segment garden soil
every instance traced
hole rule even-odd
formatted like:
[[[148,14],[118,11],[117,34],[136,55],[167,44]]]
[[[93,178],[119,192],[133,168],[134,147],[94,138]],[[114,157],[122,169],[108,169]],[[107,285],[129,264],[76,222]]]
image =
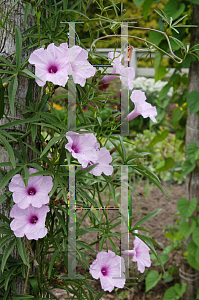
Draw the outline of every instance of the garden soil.
[[[158,209],[162,209],[157,215],[143,224],[142,226],[153,233],[149,236],[153,238],[164,248],[169,244],[169,240],[164,235],[165,232],[169,225],[175,225],[176,217],[172,217],[177,211],[177,202],[180,197],[184,197],[185,193],[185,185],[172,185],[170,188],[168,184],[162,183],[164,189],[172,200],[170,202],[161,191],[155,186],[153,186],[147,199],[145,192],[144,183],[140,183],[137,187],[136,191],[138,195],[132,194],[133,200],[133,225],[141,218]],[[133,262],[131,266],[130,277],[133,274],[138,277],[138,280],[132,279],[134,280],[128,279],[129,284],[132,282],[137,284],[133,286],[129,285],[128,288],[131,290],[122,289],[118,289],[118,296],[113,292],[110,293],[106,292],[101,299],[106,300],[120,299],[127,300],[163,300],[163,295],[167,288],[173,285],[175,283],[165,284],[162,279],[155,288],[151,289],[148,293],[145,293],[145,277],[148,271],[146,267],[144,275],[136,271],[134,263]],[[66,291],[58,288],[58,285],[57,288],[53,289],[53,293],[61,300],[68,299],[72,299],[72,295],[67,296]],[[92,285],[95,291],[100,292],[101,290],[100,280],[95,280],[91,281],[87,281]],[[89,236],[84,235],[84,240],[88,243],[97,239],[96,233],[89,233]],[[115,210],[108,210],[108,216],[109,220],[114,219],[119,213]],[[87,272],[81,265],[78,265],[76,271],[83,275]],[[133,249],[133,236],[130,236],[130,249]],[[162,253],[162,249],[155,245],[155,248],[159,255]],[[60,275],[63,275],[67,273],[66,269],[61,268],[60,271]],[[85,218],[83,226],[87,227],[89,223],[89,220]],[[119,242],[117,239],[113,240],[118,250],[119,248]],[[114,232],[120,233],[120,227],[115,227]],[[179,282],[179,277],[177,273],[174,283]],[[152,268],[161,271],[161,267],[157,266]],[[96,258],[95,253],[89,253],[91,257]],[[81,212],[77,211],[77,219]],[[111,246],[109,243],[108,247],[111,251]],[[106,246],[102,249],[106,252]],[[175,261],[171,263],[175,264]],[[90,263],[92,263],[91,259]]]

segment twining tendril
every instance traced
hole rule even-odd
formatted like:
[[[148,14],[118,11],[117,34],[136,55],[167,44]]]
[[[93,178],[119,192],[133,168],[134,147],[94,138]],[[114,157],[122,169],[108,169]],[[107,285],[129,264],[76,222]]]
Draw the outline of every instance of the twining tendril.
[[[184,58],[182,59],[174,54],[172,50],[169,38],[166,33],[163,32],[155,29],[145,28],[141,27],[129,26],[124,25],[122,26],[130,27],[135,29],[148,30],[154,31],[162,34],[166,37],[171,54],[171,55],[165,51],[154,44],[142,38],[130,35],[124,35],[120,34],[113,35],[109,35],[98,38],[92,42],[90,49],[92,53],[92,49],[95,43],[100,40],[109,37],[121,37],[134,38],[142,41],[152,46],[163,53],[169,57],[177,63],[180,64],[184,59]]]

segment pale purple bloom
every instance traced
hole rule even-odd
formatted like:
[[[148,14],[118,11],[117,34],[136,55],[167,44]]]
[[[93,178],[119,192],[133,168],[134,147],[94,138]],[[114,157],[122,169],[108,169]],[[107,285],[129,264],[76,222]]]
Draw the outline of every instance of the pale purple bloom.
[[[28,186],[26,190],[26,188],[21,175],[19,174],[15,174],[17,175],[14,175],[9,185],[9,190],[14,193],[13,194],[13,201],[18,204],[19,208],[24,209],[25,209],[31,204],[33,205],[32,206],[40,208],[43,205],[48,203],[49,202],[49,198],[48,194],[49,194],[52,188],[53,184],[52,177],[50,176],[44,176],[42,175],[30,177],[28,180]],[[38,170],[31,168],[29,170],[29,174],[34,174],[32,173],[38,172]]]
[[[134,249],[132,250],[125,250],[123,253],[123,255],[131,256],[133,257],[132,260],[133,262],[137,262],[138,269],[142,274],[145,270],[145,267],[149,267],[151,266],[151,262],[149,253],[150,249],[142,240],[136,237],[134,241]]]
[[[114,52],[110,52],[109,51],[108,56],[111,60],[114,60],[110,63],[113,65],[112,73],[118,73],[121,75],[106,75],[102,78],[102,82],[105,83],[110,81],[114,79],[115,78],[119,77],[123,84],[127,86],[132,90],[133,88],[134,87],[132,82],[131,81],[135,76],[135,72],[133,67],[124,67],[121,63],[121,62],[123,55],[116,51],[114,56]],[[119,56],[119,57],[116,56],[120,55]],[[115,57],[117,58],[114,58]]]
[[[111,175],[113,172],[113,166],[109,165],[111,163],[112,159],[112,158],[109,151],[104,147],[103,147],[96,151],[97,156],[96,159],[95,159],[89,163],[90,165],[98,163],[98,165],[90,171],[88,172],[96,176],[100,176],[103,172],[106,175]]]
[[[89,162],[97,159],[97,155],[96,150],[98,149],[99,145],[95,136],[93,133],[81,133],[81,134],[70,131],[66,133],[66,137],[68,141],[68,142],[65,146],[65,147],[71,154],[74,158],[76,158],[83,168],[87,167]]]
[[[30,64],[34,64],[35,66],[35,75],[43,81],[40,81],[36,79],[37,84],[40,86],[44,86],[46,82],[47,81],[51,82],[57,85],[65,87],[65,85],[68,80],[69,62],[68,47],[67,43],[63,43],[58,47],[53,44],[55,43],[52,43],[48,45],[47,49],[41,48],[34,51],[30,56],[29,60],[28,60]]]
[[[156,107],[154,107],[149,103],[145,101],[146,99],[145,93],[139,90],[134,90],[131,95],[130,97],[132,101],[135,105],[135,107],[133,111],[126,116],[127,120],[130,121],[137,117],[138,115],[142,115],[145,118],[150,117],[150,118],[153,122],[157,122],[155,118],[155,117],[157,114],[157,112]]]
[[[10,217],[15,219],[10,223],[11,230],[14,231],[14,235],[17,237],[23,237],[25,234],[28,240],[30,240],[35,239],[33,240],[38,240],[39,238],[43,238],[47,233],[47,229],[45,226],[45,222],[46,216],[49,211],[49,207],[45,205],[39,208],[34,207],[31,205],[25,209],[20,209],[17,204],[15,204],[12,209],[10,213]]]
[[[96,279],[100,279],[102,290],[112,292],[114,288],[114,287],[123,288],[125,284],[125,274],[124,276],[125,268],[124,259],[113,252],[109,250],[108,253],[103,251],[98,253],[97,256],[96,260],[90,265],[90,267],[89,271],[93,278]]]
[[[74,47],[68,49],[70,66],[69,67],[69,75],[72,75],[74,82],[74,83],[79,84],[83,87],[84,86],[86,82],[86,78],[89,78],[95,74],[96,70],[88,61],[88,52],[84,49],[78,46],[72,46]]]

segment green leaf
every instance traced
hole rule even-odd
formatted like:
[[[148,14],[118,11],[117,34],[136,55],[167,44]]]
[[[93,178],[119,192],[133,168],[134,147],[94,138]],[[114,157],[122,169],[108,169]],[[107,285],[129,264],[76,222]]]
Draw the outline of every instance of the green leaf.
[[[180,4],[180,7],[177,1],[175,0],[171,0],[165,5],[164,10],[164,11],[170,18],[171,16],[174,21],[176,19],[184,12],[185,8],[185,4],[183,3]]]
[[[35,299],[35,296],[29,295],[14,295],[16,296],[12,296],[12,300],[19,300],[23,299],[24,300]]]
[[[9,242],[10,240],[14,240],[12,239],[14,238],[9,235],[5,235],[7,236],[0,237],[0,249],[4,248],[2,247],[6,245],[5,244]]]
[[[14,71],[16,71],[15,67],[9,63],[10,62],[1,56],[0,57],[0,61],[2,61],[4,63]]]
[[[164,140],[168,137],[169,132],[168,130],[164,130],[161,134],[157,134],[152,140],[149,145],[149,149],[150,148],[152,149],[154,145],[158,143],[163,141]]]
[[[162,254],[160,257],[160,258],[162,262],[162,264],[164,264],[169,261],[169,258],[167,254]],[[160,264],[157,260],[154,265],[155,266],[160,265]]]
[[[173,286],[169,288],[168,288],[164,294],[163,299],[164,300],[176,300],[177,299],[176,296],[175,288]]]
[[[17,265],[13,267],[12,267],[8,273],[7,274],[5,278],[5,290],[7,290],[8,284],[10,280],[10,278],[13,274],[14,276],[15,271],[18,267],[18,265]]]
[[[11,221],[4,215],[0,213],[0,219],[4,220],[7,224],[10,224]]]
[[[199,261],[196,259],[198,258],[190,254],[188,254],[188,258],[187,259],[190,266],[199,271]]]
[[[187,222],[185,221],[183,222],[182,222],[180,226],[180,231],[178,232],[182,233],[186,240],[187,240],[190,235],[193,231],[196,226],[196,221],[193,221],[191,225]]]
[[[160,51],[156,51],[155,56],[155,60],[154,67],[157,72],[159,68],[162,61],[163,55],[164,54]]]
[[[26,73],[24,74],[31,76],[29,77],[34,78],[38,80],[43,82],[43,80],[42,80],[33,74],[30,70],[26,69],[22,69],[24,70],[21,70],[21,72]]]
[[[25,12],[23,26],[24,28],[25,26],[29,12],[31,7],[31,3],[27,2],[29,3],[26,3]]]
[[[124,162],[126,162],[126,151],[123,140],[121,136],[119,136],[121,146],[123,155],[123,157],[122,157]]]
[[[169,37],[178,45],[177,49],[174,50],[176,50],[180,48],[184,47],[184,45],[181,41],[176,38],[172,36]],[[174,43],[173,47],[171,44],[172,48],[173,50],[175,46],[176,49],[175,45]]]
[[[184,219],[185,219],[191,216],[194,212],[196,208],[197,204],[197,199],[195,198],[191,199],[191,201],[189,201],[185,198],[183,197],[179,199],[177,205],[178,210]]]
[[[162,89],[159,94],[159,99],[162,100],[167,96],[167,94],[169,91],[171,87],[171,86],[169,83],[165,85]]]
[[[151,273],[148,273],[145,280],[145,284],[146,286],[145,291],[146,293],[155,286],[156,286],[158,282],[159,282],[162,277],[162,274],[160,274],[155,270],[151,271],[149,272]]]
[[[61,227],[63,230],[66,236],[68,236],[67,229],[66,228],[66,224],[65,224],[63,216],[55,209],[54,211],[56,215],[56,216],[58,219],[60,223]]]
[[[99,294],[97,295],[96,300],[102,299],[100,298],[103,296],[105,292],[104,290],[101,290]]]
[[[29,262],[28,259],[26,252],[25,246],[24,245],[21,239],[21,238],[16,237],[17,245],[18,250],[21,257],[25,265],[26,265],[30,268]]]
[[[162,191],[169,201],[171,201],[170,199],[164,190],[157,176],[147,167],[140,164],[136,165],[138,166],[132,166],[133,168],[143,175],[147,177],[151,181]]]
[[[42,120],[41,118],[28,118],[26,119],[15,121],[8,123],[7,123],[3,125],[1,125],[1,129],[9,128],[19,125],[26,123],[31,123],[38,122]]]
[[[163,34],[159,33],[160,32],[151,31],[149,34],[149,42],[150,42],[158,46],[163,39],[165,38]]]
[[[9,83],[8,88],[8,93],[10,108],[13,119],[14,117],[14,105],[16,93],[18,85],[18,83],[17,76],[15,75],[12,81]]]
[[[42,153],[41,153],[40,157],[42,157],[45,153],[49,152],[48,151],[55,143],[63,138],[62,136],[54,136],[49,142]]]
[[[196,256],[196,253],[198,248],[196,244],[195,244],[193,240],[192,240],[188,243],[187,248],[187,250],[190,255],[195,256]]]
[[[192,235],[194,243],[199,247],[199,227],[197,227],[193,230],[193,234]]]
[[[4,251],[2,259],[1,267],[2,273],[5,267],[6,262],[9,256],[13,250],[16,242],[15,239],[11,241]]]
[[[159,210],[156,210],[153,212],[142,218],[137,222],[136,223],[133,228],[134,231],[134,228],[139,226],[151,218],[158,214],[161,210],[162,209],[157,209]]]
[[[17,72],[20,68],[21,63],[22,47],[22,42],[21,33],[18,27],[16,25],[15,30],[16,46],[16,66]]]
[[[195,91],[190,92],[187,96],[187,105],[190,111],[190,115],[199,111],[199,92]]]
[[[7,173],[3,179],[0,184],[0,190],[1,190],[7,185],[11,178],[23,168],[23,166],[19,166],[21,167],[15,167],[17,168],[13,169],[8,173]]]
[[[189,160],[193,165],[194,161],[199,159],[199,148],[196,143],[190,143],[187,148],[187,153]]]
[[[31,129],[32,141],[34,142],[36,138],[37,134],[37,125],[35,124],[31,124]]]
[[[10,160],[12,164],[13,168],[16,168],[16,165],[15,158],[13,150],[11,146],[8,142],[4,136],[0,135],[0,139],[5,147],[7,151],[10,158]]]
[[[195,163],[191,163],[190,160],[186,160],[182,166],[182,174],[181,174],[182,176],[186,175],[190,173],[195,169],[196,165]]]
[[[50,276],[55,262],[57,257],[59,254],[59,249],[57,249],[53,254],[50,261],[49,266],[48,275],[48,279],[50,279]]]
[[[146,0],[144,3],[142,11],[144,19],[147,19],[148,15],[148,13],[152,4],[154,0]]]
[[[173,166],[174,162],[173,158],[171,157],[169,157],[164,160],[159,162],[156,167],[155,167],[158,172],[160,172],[168,170]]]
[[[160,66],[158,67],[160,68],[156,69],[155,76],[155,82],[157,82],[159,80],[163,79],[168,72],[168,71],[165,66]]]
[[[183,117],[184,113],[184,110],[181,110],[180,107],[178,107],[173,110],[172,119],[172,124],[175,125],[178,121],[179,123],[179,120]]]
[[[4,113],[4,90],[2,80],[0,77],[0,119],[3,117]]]
[[[198,4],[198,0],[187,0],[192,3]],[[198,297],[197,299],[199,299]]]
[[[138,8],[143,4],[145,0],[133,0],[134,3]]]
[[[29,278],[29,280],[35,294],[36,295],[38,296],[39,292],[38,280],[35,276],[34,278]]]

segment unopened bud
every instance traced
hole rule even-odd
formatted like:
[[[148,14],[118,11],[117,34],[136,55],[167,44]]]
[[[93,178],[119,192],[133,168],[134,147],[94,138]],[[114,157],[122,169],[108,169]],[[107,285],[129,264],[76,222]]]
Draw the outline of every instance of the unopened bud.
[[[39,4],[38,9],[38,11],[42,11],[42,7],[43,8],[41,4]]]
[[[3,86],[4,88],[8,86],[8,83],[6,81],[4,84],[3,82]]]
[[[122,13],[125,13],[126,11],[126,9],[124,9],[123,8]]]

